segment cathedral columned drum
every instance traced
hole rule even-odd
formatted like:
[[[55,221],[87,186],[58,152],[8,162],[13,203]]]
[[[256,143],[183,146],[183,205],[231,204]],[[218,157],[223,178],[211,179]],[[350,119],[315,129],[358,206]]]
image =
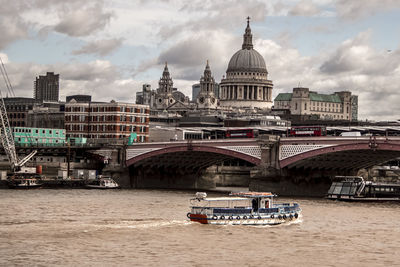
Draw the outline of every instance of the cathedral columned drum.
[[[271,108],[273,104],[272,99],[272,94],[273,84],[271,80],[268,80],[268,73],[264,59],[253,47],[252,40],[252,35],[248,18],[243,41],[242,49],[235,53],[230,60],[225,78],[221,80],[220,87],[220,104],[222,107],[243,108],[252,108],[267,109]]]

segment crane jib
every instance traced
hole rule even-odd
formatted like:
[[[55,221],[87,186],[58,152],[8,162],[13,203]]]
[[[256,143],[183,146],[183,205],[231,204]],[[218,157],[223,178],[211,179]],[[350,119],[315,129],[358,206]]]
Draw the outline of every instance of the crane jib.
[[[37,151],[33,151],[27,156],[21,160],[19,160],[16,151],[15,144],[11,127],[9,121],[6,108],[2,94],[0,89],[0,117],[1,127],[0,136],[1,142],[11,164],[12,172],[18,171],[25,163],[35,155]],[[1,64],[0,67],[0,71],[3,77],[7,89],[13,96],[14,93],[8,76],[2,60],[0,59]]]

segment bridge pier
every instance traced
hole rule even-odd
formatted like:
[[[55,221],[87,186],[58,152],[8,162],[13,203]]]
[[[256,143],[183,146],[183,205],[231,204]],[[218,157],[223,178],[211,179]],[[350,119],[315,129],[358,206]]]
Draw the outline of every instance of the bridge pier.
[[[339,174],[336,171],[299,169],[289,169],[285,168],[285,169],[271,171],[266,175],[262,175],[258,172],[252,172],[250,182],[249,189],[252,191],[270,191],[279,195],[280,196],[296,196],[319,197],[325,196],[331,184],[331,178]],[[341,175],[356,175],[356,172],[349,172],[343,173],[342,171]]]
[[[129,169],[129,188],[145,188],[180,189],[209,189],[215,187],[215,182],[210,176],[204,175],[202,170],[183,171],[180,169],[172,169],[163,167],[146,169],[142,167],[138,168],[131,166]]]
[[[282,196],[303,196],[320,197],[325,195],[331,184],[331,177],[338,175],[338,171],[336,170],[295,168],[291,169],[287,168],[280,168],[279,159],[280,138],[276,136],[264,136],[259,142],[261,149],[261,164],[252,169],[250,175],[250,179],[249,190],[254,191],[270,191]],[[345,171],[341,170],[340,175],[356,175],[357,170],[349,170]]]

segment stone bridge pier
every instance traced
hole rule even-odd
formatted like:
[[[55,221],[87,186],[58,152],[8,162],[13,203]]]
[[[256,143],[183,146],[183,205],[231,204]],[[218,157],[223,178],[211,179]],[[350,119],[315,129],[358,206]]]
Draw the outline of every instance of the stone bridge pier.
[[[320,196],[325,194],[329,188],[330,184],[330,179],[327,178],[335,175],[335,173],[324,170],[325,171],[313,171],[301,169],[294,170],[286,168],[281,168],[279,159],[280,149],[280,136],[264,136],[258,140],[261,150],[261,163],[253,168],[250,174],[250,179],[249,190],[254,191],[270,191],[282,196]]]

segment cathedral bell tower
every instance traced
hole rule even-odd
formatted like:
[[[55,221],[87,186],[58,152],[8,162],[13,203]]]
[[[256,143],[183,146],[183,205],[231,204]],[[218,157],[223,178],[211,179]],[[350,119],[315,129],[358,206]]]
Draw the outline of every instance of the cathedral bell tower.
[[[214,93],[215,80],[212,76],[208,61],[207,59],[207,63],[204,71],[204,75],[201,77],[200,82],[200,91],[197,97],[198,110],[199,109],[215,109],[217,106],[217,102]]]
[[[155,105],[157,109],[164,109],[171,105],[175,102],[175,100],[172,95],[173,86],[173,82],[168,69],[167,63],[166,61],[162,76],[159,81],[159,87],[157,90],[157,92],[155,101]]]

